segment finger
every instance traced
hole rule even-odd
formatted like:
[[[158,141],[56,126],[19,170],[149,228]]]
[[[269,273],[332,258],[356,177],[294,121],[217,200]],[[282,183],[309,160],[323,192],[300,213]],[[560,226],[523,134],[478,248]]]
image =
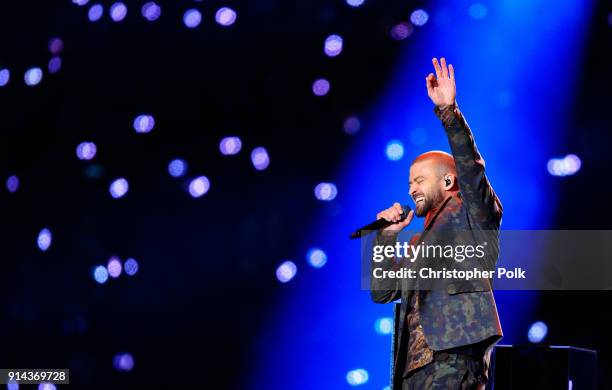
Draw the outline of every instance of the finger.
[[[431,72],[426,78],[426,83],[428,94],[429,95],[431,96],[433,93],[435,78],[433,74]]]
[[[441,66],[442,76],[446,78],[448,78],[448,71],[445,58],[443,56],[441,59]]]
[[[401,214],[403,214],[403,209],[400,203],[396,202],[393,206],[395,210],[396,210]]]
[[[436,76],[437,78],[441,78],[442,74],[442,72],[439,64],[437,58],[433,58],[432,61],[433,65],[435,69]]]
[[[391,209],[388,209],[388,212],[391,217],[391,219],[393,222],[397,222],[398,221],[400,217],[398,212],[393,208],[389,208]]]
[[[449,66],[449,71],[450,79],[454,81],[455,80],[454,69],[453,65],[451,63]]]

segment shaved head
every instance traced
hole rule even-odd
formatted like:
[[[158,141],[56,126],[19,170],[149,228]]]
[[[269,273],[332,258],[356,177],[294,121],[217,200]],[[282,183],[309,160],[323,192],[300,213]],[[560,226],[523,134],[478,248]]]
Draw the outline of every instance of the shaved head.
[[[450,173],[456,176],[456,168],[455,164],[454,159],[449,153],[442,151],[430,151],[422,154],[415,158],[411,165],[420,162],[428,162],[434,165],[438,170],[440,175],[444,175]]]
[[[418,156],[412,163],[410,169],[410,177],[409,181],[410,189],[410,194],[415,203],[417,216],[422,216],[426,215],[428,211],[439,206],[444,200],[447,194],[457,190],[456,179],[456,167],[452,155],[442,151],[429,151]]]

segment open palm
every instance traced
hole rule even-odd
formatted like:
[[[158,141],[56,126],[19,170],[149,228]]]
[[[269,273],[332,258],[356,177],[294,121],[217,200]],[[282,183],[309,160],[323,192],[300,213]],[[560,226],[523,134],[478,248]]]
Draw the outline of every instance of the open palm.
[[[436,57],[432,61],[435,71],[435,76],[431,72],[426,78],[426,80],[428,95],[434,104],[439,107],[450,105],[455,103],[456,93],[456,89],[454,71],[452,64],[447,67],[445,58],[442,57],[439,64]]]

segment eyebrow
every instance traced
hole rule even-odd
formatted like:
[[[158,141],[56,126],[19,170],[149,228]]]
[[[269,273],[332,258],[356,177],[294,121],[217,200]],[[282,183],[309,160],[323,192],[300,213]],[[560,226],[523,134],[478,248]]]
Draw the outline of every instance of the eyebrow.
[[[417,176],[414,180],[414,182],[415,181],[421,178],[424,179],[424,176],[420,175],[422,176]],[[410,180],[409,179],[409,184],[413,182],[413,180]]]

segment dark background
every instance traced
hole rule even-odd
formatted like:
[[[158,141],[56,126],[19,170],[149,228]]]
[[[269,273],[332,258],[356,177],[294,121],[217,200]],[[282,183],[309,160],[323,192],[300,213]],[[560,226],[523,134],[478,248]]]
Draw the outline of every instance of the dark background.
[[[401,50],[409,50],[411,42],[390,40],[388,30],[426,2],[370,1],[358,12],[339,1],[288,2],[272,0],[231,4],[216,2],[162,2],[162,18],[151,24],[137,14],[142,3],[128,1],[128,19],[116,24],[106,16],[96,24],[87,21],[86,10],[67,1],[1,3],[0,7],[0,67],[11,68],[11,82],[0,90],[0,179],[17,173],[21,188],[15,193],[0,189],[1,293],[0,328],[3,336],[0,368],[70,367],[76,388],[134,388],[138,384],[194,383],[198,387],[251,388],[245,375],[254,363],[246,357],[284,285],[279,285],[273,274],[280,259],[302,244],[303,229],[324,208],[311,194],[321,177],[332,177],[354,140],[341,130],[346,116],[364,111],[380,95]],[[548,229],[610,229],[612,216],[608,208],[610,152],[610,77],[607,56],[610,48],[609,3],[597,2],[594,7],[566,145],[582,157],[583,170],[556,185],[558,209]],[[612,387],[609,326],[610,292],[516,292],[517,300],[538,298],[538,316],[549,324],[547,343],[589,347],[599,351],[602,388]],[[91,268],[114,255],[139,259],[141,270],[133,279],[122,277],[98,286],[91,277]],[[35,63],[44,68],[50,57],[46,44],[54,35],[63,38],[62,69],[31,89],[23,84],[22,73]],[[177,156],[189,162],[189,177],[203,174],[211,178],[211,190],[201,199],[192,199],[185,191],[186,180],[169,177],[166,164]],[[344,32],[345,52],[333,60],[321,54],[322,43],[331,30]],[[239,10],[237,24],[225,29],[212,22],[212,11],[227,4]],[[190,6],[205,8],[205,19],[196,33],[182,26],[181,15]],[[267,171],[255,171],[249,159],[250,149],[264,144],[273,161]],[[221,156],[218,141],[225,135],[241,136],[244,151],[234,157]],[[120,351],[130,351],[136,358],[136,368],[131,374],[114,371],[111,358]],[[154,112],[157,127],[149,134],[136,134],[132,128],[133,117],[144,112]],[[331,93],[323,100],[309,93],[312,81],[322,73],[334,81]],[[95,140],[99,152],[92,162],[78,161],[73,150],[83,140]],[[129,179],[130,191],[123,199],[112,199],[108,193],[109,182],[120,175]],[[46,253],[36,247],[36,235],[45,226],[53,231],[53,244]],[[85,173],[93,164],[102,172],[98,178],[89,178]],[[368,133],[367,119],[360,132]]]

